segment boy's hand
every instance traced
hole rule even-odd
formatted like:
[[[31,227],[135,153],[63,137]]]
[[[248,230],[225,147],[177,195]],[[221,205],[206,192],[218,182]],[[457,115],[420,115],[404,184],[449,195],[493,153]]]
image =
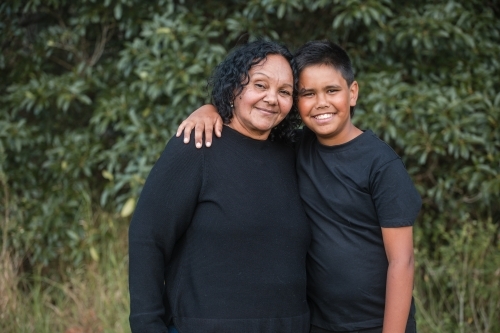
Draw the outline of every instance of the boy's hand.
[[[217,137],[221,137],[221,133],[223,124],[222,119],[214,106],[210,104],[206,104],[196,110],[186,119],[180,124],[176,133],[176,137],[179,137],[184,130],[184,143],[189,144],[191,132],[195,128],[195,145],[198,149],[202,147],[203,133],[205,134],[205,143],[206,147],[210,147],[212,142],[212,134],[214,131]]]

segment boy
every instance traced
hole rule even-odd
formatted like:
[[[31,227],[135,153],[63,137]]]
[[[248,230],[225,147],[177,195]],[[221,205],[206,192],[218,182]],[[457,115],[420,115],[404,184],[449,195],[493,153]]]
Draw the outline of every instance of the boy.
[[[348,55],[340,46],[327,41],[313,41],[305,44],[294,54],[294,65],[298,78],[296,103],[303,122],[306,126],[297,145],[297,172],[301,197],[312,227],[312,241],[308,256],[308,295],[311,311],[311,333],[358,332],[369,333],[416,332],[412,294],[414,269],[412,227],[421,207],[421,199],[397,154],[369,130],[361,131],[351,121],[358,94],[358,87]],[[213,110],[205,105],[207,117],[202,115],[198,125],[205,122]],[[195,139],[197,147],[201,147],[201,129],[197,128]],[[205,131],[208,146],[210,144],[212,128],[208,125]],[[188,120],[179,127],[178,135],[188,124]],[[216,134],[220,136],[221,125],[218,121]],[[184,137],[189,139],[190,127]]]

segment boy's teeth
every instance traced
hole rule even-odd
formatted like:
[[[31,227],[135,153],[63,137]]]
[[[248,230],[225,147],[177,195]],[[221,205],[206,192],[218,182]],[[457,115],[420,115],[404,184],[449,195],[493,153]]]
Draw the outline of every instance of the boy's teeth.
[[[315,116],[316,119],[321,119],[319,120],[324,119],[331,117],[331,114],[323,114]]]

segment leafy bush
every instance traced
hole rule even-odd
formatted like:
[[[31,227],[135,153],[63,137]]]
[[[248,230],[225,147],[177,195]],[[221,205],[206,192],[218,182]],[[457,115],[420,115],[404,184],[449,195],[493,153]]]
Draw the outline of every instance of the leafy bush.
[[[424,205],[416,227],[416,246],[419,252],[419,281],[433,281],[428,290],[422,283],[417,291],[422,293],[421,306],[426,309],[433,301],[444,306],[436,313],[449,311],[449,323],[434,327],[491,333],[493,325],[487,326],[488,311],[500,309],[490,278],[498,262],[500,203],[500,60],[500,8],[496,2],[473,0],[404,1],[316,0],[206,1],[202,3],[193,0],[144,2],[138,0],[74,1],[13,0],[0,4],[0,163],[2,248],[24,258],[23,270],[63,276],[67,270],[99,257],[98,244],[115,238],[115,229],[108,226],[117,217],[130,215],[148,172],[182,118],[207,100],[206,80],[212,69],[235,44],[259,37],[278,39],[293,49],[308,40],[328,38],[343,45],[352,57],[360,87],[360,97],[354,121],[360,128],[370,128],[393,146],[402,157],[423,198]],[[436,298],[443,290],[451,294],[464,293],[463,281],[478,281],[476,294],[489,302],[489,310],[473,310],[471,303]],[[468,262],[472,270],[484,270],[485,274],[447,277],[461,267],[456,258],[465,255],[478,258],[482,255],[494,264],[486,268],[479,259]],[[474,247],[460,248],[468,244],[491,244],[481,252]],[[108,223],[99,224],[101,212],[105,212]]]

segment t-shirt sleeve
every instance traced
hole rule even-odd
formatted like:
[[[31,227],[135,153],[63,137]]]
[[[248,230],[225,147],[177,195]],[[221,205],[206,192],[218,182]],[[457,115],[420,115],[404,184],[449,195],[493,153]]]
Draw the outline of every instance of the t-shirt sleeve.
[[[168,332],[164,321],[167,320],[163,303],[165,267],[170,260],[175,243],[183,234],[189,226],[196,207],[203,180],[203,152],[188,145],[184,145],[181,138],[172,138],[151,171],[146,181],[137,204],[129,229],[129,284],[131,308],[130,321],[132,332]]]
[[[372,190],[372,198],[374,202],[379,222],[381,227],[400,227],[413,225],[419,213],[422,203],[420,195],[416,189],[401,160],[397,158],[383,165],[375,172],[371,186]]]

